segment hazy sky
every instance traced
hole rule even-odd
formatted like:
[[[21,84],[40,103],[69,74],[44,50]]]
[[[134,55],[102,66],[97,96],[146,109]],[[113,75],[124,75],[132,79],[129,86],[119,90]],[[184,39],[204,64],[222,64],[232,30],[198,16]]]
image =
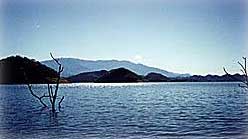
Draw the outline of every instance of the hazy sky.
[[[40,60],[49,59],[49,52],[53,52],[56,57],[72,57],[91,60],[106,59],[129,60],[137,63],[141,63],[171,71],[183,73],[200,74],[223,74],[222,66],[226,66],[231,72],[240,70],[236,62],[242,60],[241,56],[248,56],[247,30],[248,20],[248,16],[244,13],[248,13],[246,0],[1,0],[0,15],[0,57],[4,57],[16,54],[23,55]]]

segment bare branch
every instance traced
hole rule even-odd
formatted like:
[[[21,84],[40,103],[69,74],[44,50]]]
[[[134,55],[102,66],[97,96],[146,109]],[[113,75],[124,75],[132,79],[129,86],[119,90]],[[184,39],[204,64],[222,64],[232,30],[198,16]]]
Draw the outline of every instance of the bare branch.
[[[245,75],[245,71],[242,69],[239,70]]]
[[[39,100],[41,104],[45,107],[47,107],[47,106],[42,100],[43,97],[44,99],[45,95],[44,95],[40,97],[35,94],[34,93],[32,89],[32,86],[29,84],[27,84],[30,92],[31,94],[32,95]]]
[[[239,62],[237,63],[240,65],[241,69],[239,70],[243,73],[244,77],[244,78],[245,79],[240,81],[245,85],[239,85],[240,87],[248,89],[248,76],[247,65],[247,61],[246,57],[243,57],[244,63],[245,64],[243,64]],[[223,68],[224,72],[228,75],[230,75],[226,70],[227,69]],[[233,76],[229,76],[231,77]]]
[[[248,87],[248,79],[247,66],[247,61],[246,57],[243,57],[244,63],[245,64],[240,64],[242,63],[238,62],[241,67],[242,67],[241,71],[242,71],[245,77],[244,78],[243,84],[244,82]]]
[[[48,87],[49,98],[51,105],[52,103],[52,95],[50,89],[50,84],[46,84],[48,85],[47,89]]]
[[[55,62],[59,65],[61,66],[61,65],[58,60],[53,57],[52,53],[50,53],[50,55]]]
[[[54,92],[52,91],[52,87],[49,88],[51,88],[52,100],[52,104],[51,102],[52,108],[52,110],[55,111],[55,103],[57,98],[59,86],[60,81],[61,77],[60,78],[62,71],[63,73],[64,68],[58,60],[53,57],[52,53],[50,53],[50,54],[52,58],[55,62],[56,64],[57,62],[58,66],[57,78]],[[59,107],[61,107],[60,104],[63,100],[64,98],[64,96],[63,96],[59,103]]]
[[[54,96],[53,91],[53,89],[51,85],[50,87],[50,91],[52,98]]]
[[[246,68],[246,57],[243,57],[245,64],[245,70]]]
[[[40,98],[43,99],[41,98],[50,97],[44,93]]]
[[[223,68],[224,72],[228,75],[230,75],[226,70],[224,66]]]
[[[64,68],[63,66],[60,71],[61,72],[63,72]]]
[[[246,71],[246,68],[239,62],[237,63],[241,66],[242,70]]]
[[[56,101],[58,93],[59,85],[61,77],[60,76],[64,69],[64,68],[58,60],[53,57],[52,53],[50,53],[50,54],[52,58],[58,65],[57,77],[56,82],[55,88],[53,88],[53,86],[48,83],[47,85],[48,95],[45,93],[41,96],[36,95],[32,89],[32,85],[29,84],[28,78],[24,70],[24,76],[26,80],[26,83],[31,94],[33,96],[40,101],[40,102],[44,107],[48,107],[47,106],[42,100],[44,98],[49,98],[50,103],[52,108],[52,112],[55,112],[56,111],[55,106]],[[61,108],[61,104],[64,99],[64,95],[59,102],[59,108]]]
[[[64,95],[59,102],[59,110],[61,108],[61,104],[64,99]]]
[[[32,85],[29,84],[28,78],[25,71],[22,72],[24,72],[24,76],[27,83],[28,88],[32,96],[33,96],[39,100],[41,104],[45,107],[47,107],[47,106],[42,100],[42,98],[47,97],[44,93],[43,96],[40,97],[34,93],[32,89]]]
[[[237,63],[241,66],[241,70],[245,77],[244,76],[244,81],[242,81],[245,85],[246,86],[241,85],[243,86],[240,85],[240,87],[248,89],[248,76],[247,65],[247,61],[246,57],[243,57],[244,63],[245,64],[243,64],[239,62]]]

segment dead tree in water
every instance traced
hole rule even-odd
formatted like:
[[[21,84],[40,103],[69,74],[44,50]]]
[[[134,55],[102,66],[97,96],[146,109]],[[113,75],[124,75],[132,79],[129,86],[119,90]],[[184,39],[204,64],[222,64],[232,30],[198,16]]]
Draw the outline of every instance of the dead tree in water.
[[[48,94],[45,93],[41,96],[36,95],[33,91],[32,89],[32,85],[30,85],[27,81],[27,85],[30,92],[32,96],[33,96],[37,99],[38,99],[41,104],[45,107],[48,107],[44,101],[43,103],[43,99],[45,98],[49,98],[49,101],[51,106],[52,112],[55,112],[56,110],[56,102],[58,95],[59,85],[61,77],[61,73],[62,73],[64,69],[60,62],[56,59],[53,56],[51,52],[50,55],[52,59],[53,59],[58,66],[57,77],[56,81],[55,88],[48,83],[47,85],[48,93]],[[61,108],[61,104],[64,99],[64,97],[63,95],[58,104],[59,106],[58,105],[59,110]],[[25,77],[27,78],[25,71],[24,73]],[[28,82],[28,79],[27,80]]]
[[[245,57],[243,57],[244,63],[243,64],[239,62],[237,63],[240,65],[241,69],[240,69],[244,76],[244,80],[240,81],[245,85],[241,85],[239,86],[247,89],[248,89],[248,77],[247,62],[247,58]],[[223,68],[224,72],[228,75],[231,75],[225,70],[227,69]]]

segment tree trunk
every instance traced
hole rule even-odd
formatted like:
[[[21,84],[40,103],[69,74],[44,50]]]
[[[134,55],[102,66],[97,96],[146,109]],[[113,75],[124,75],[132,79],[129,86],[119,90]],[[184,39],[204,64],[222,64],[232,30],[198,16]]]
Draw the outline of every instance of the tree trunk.
[[[55,88],[55,90],[53,90],[53,86],[50,86],[49,82],[47,85],[49,86],[47,86],[48,90],[48,94],[47,96],[45,92],[42,96],[39,96],[37,95],[33,92],[32,87],[31,85],[30,85],[26,74],[24,70],[24,73],[25,79],[26,79],[29,90],[34,97],[37,98],[44,107],[48,107],[47,106],[42,100],[44,98],[49,98],[50,104],[51,104],[52,112],[56,112],[56,100],[58,95],[58,91],[61,77],[60,78],[62,71],[63,73],[64,68],[63,67],[59,62],[59,61],[52,56],[52,53],[50,53],[51,56],[53,60],[57,63],[59,68],[58,67],[57,78]],[[59,109],[61,108],[61,104],[64,98],[64,95],[59,102]]]
[[[56,111],[55,106],[55,101],[53,101],[52,106],[52,112],[55,112]]]

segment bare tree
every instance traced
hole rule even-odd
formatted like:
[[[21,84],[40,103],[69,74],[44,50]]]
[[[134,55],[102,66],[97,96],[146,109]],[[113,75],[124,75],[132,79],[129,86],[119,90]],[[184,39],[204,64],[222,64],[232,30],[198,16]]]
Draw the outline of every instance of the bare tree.
[[[51,52],[50,55],[52,59],[53,59],[58,66],[57,77],[56,81],[55,88],[48,83],[47,86],[48,92],[47,90],[48,94],[46,93],[45,93],[41,96],[36,95],[32,89],[32,85],[29,83],[25,72],[24,71],[24,75],[27,80],[27,85],[30,92],[32,96],[33,96],[37,99],[38,99],[41,104],[45,107],[48,107],[44,101],[42,100],[45,98],[49,98],[49,101],[51,106],[52,112],[55,112],[56,110],[56,102],[58,95],[59,86],[61,78],[61,73],[62,73],[64,69],[60,62],[56,59],[53,56]],[[58,104],[59,105],[58,107],[60,111],[62,101],[64,100],[64,96],[62,96],[62,98],[60,100]]]
[[[244,76],[244,80],[240,81],[243,82],[244,85],[240,85],[240,87],[242,87],[248,89],[248,78],[247,63],[247,58],[245,57],[243,57],[244,63],[243,64],[239,62],[237,63],[240,65],[241,69],[240,69]],[[224,72],[228,75],[230,75],[225,68],[223,68]]]

